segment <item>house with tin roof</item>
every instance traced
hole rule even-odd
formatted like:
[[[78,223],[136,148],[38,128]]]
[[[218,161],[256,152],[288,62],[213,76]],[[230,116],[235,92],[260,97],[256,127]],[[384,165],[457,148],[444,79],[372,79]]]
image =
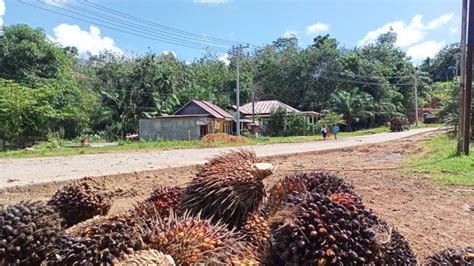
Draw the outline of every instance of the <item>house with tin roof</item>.
[[[310,121],[314,123],[319,115],[319,113],[312,111],[301,111],[286,104],[277,100],[269,100],[265,101],[260,101],[250,102],[241,106],[240,106],[239,110],[242,115],[247,118],[251,118],[254,115],[260,118],[265,118],[270,117],[273,111],[279,108],[283,108],[287,113],[291,114],[302,115],[308,117]]]
[[[173,140],[187,140],[198,139],[207,134],[212,133],[223,133],[232,134],[234,117],[221,108],[211,102],[198,100],[191,100],[173,114],[160,116],[147,119],[139,119],[139,138],[143,140],[154,140],[158,139]]]
[[[241,124],[242,122],[241,128],[246,128],[250,129],[255,128],[255,125],[259,127],[259,132],[268,134],[267,129],[268,122],[271,116],[272,112],[280,108],[284,109],[288,114],[305,116],[310,123],[316,123],[319,113],[312,111],[301,111],[284,103],[277,100],[267,100],[265,101],[256,101],[247,103],[239,107],[240,118]]]

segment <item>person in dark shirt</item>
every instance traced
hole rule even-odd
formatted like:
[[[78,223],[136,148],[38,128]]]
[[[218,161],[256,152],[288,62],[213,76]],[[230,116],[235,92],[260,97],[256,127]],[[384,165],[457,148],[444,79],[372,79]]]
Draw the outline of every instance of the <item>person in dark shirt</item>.
[[[322,135],[324,140],[326,140],[326,139],[328,132],[327,128],[324,126],[323,126],[321,130]]]

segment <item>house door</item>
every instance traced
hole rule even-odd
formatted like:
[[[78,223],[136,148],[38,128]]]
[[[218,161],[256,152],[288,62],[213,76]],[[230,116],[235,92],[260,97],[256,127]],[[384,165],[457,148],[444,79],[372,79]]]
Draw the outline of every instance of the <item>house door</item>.
[[[209,133],[209,129],[208,125],[201,125],[200,128],[200,135],[201,137],[207,135]]]

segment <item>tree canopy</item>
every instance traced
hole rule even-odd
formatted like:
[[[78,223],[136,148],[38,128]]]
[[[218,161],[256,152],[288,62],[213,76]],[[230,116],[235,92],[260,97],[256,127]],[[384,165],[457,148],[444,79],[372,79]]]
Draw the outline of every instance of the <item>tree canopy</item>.
[[[97,56],[79,57],[74,47],[60,47],[49,40],[42,29],[34,29],[26,25],[21,24],[6,27],[4,36],[0,37],[0,129],[3,136],[11,141],[29,137],[46,138],[48,132],[61,132],[64,137],[71,138],[90,133],[101,134],[110,139],[118,139],[138,130],[138,119],[158,115],[171,114],[190,99],[209,100],[224,108],[235,104],[236,65],[235,58],[230,58],[230,64],[223,63],[216,54],[208,53],[190,62],[181,61],[171,54],[156,54],[151,52],[141,55],[121,55],[105,52]],[[279,100],[300,110],[324,112],[329,110],[341,115],[347,127],[370,127],[386,122],[393,114],[408,113],[414,106],[414,82],[416,73],[421,103],[429,102],[436,88],[432,82],[453,80],[457,73],[456,58],[459,49],[457,44],[449,45],[432,58],[426,59],[420,66],[418,72],[406,53],[395,45],[397,36],[391,31],[381,35],[375,43],[349,49],[340,46],[336,39],[328,35],[315,37],[312,43],[306,47],[301,46],[296,37],[280,38],[269,44],[255,49],[241,59],[241,103],[250,102],[254,92],[256,100]]]

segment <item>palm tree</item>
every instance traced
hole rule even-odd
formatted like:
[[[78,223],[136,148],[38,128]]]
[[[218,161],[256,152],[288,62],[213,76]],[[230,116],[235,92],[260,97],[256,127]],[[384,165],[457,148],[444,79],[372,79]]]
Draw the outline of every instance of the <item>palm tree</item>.
[[[336,91],[331,97],[330,101],[334,110],[335,111],[343,114],[343,117],[349,127],[354,120],[360,118],[364,118],[366,119],[374,117],[373,109],[374,107],[374,101],[371,95],[365,92],[359,90],[359,88],[354,88],[349,91]]]

